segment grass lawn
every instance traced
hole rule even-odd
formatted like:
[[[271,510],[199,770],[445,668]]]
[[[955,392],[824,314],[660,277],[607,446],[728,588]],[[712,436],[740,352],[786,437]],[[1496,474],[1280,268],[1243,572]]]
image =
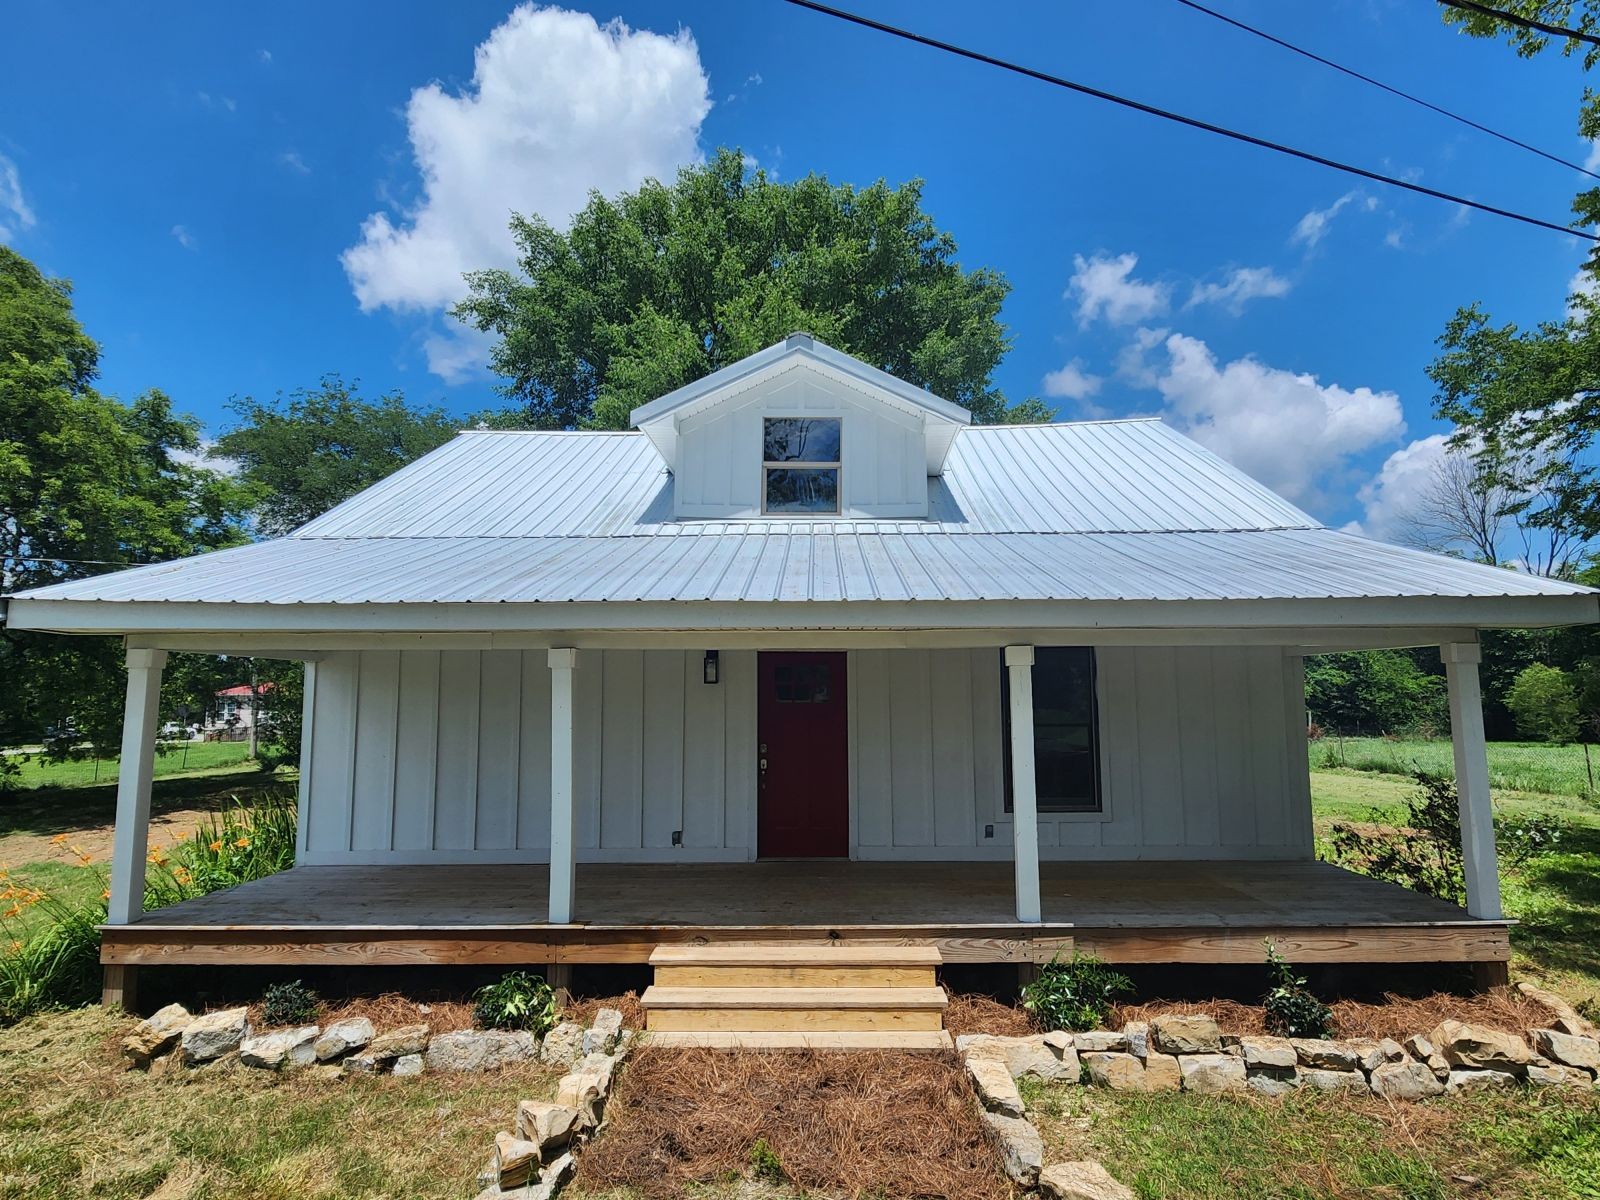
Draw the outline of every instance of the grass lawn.
[[[309,1071],[281,1076],[231,1065],[165,1076],[125,1070],[115,1045],[130,1023],[94,1007],[32,1019],[0,1032],[0,1199],[67,1200],[91,1195],[106,1200],[158,1197],[162,1200],[293,1200],[315,1197],[461,1200],[478,1192],[472,1179],[487,1159],[495,1132],[511,1127],[519,1098],[552,1098],[556,1074],[534,1065],[495,1073],[325,1079]]]
[[[1420,1104],[1390,1105],[1375,1098],[1354,1099],[1303,1090],[1279,1100],[1170,1094],[1136,1095],[1060,1085],[1037,1085],[1026,1092],[1047,1147],[1046,1160],[1096,1158],[1143,1200],[1302,1200],[1367,1197],[1422,1200],[1480,1197],[1496,1200],[1593,1200],[1600,1195],[1600,1094],[1517,1091],[1442,1098]]]
[[[20,789],[47,788],[76,788],[116,782],[118,763],[115,759],[79,760],[47,764],[29,755],[20,765],[20,774],[14,785]],[[181,744],[156,757],[154,774],[158,777],[231,769],[254,769],[247,766],[248,742],[196,742]]]
[[[1490,742],[1487,749],[1493,790],[1548,793],[1572,797],[1595,796],[1582,745],[1559,746],[1535,743]],[[1308,743],[1312,769],[1339,768],[1407,776],[1418,768],[1433,774],[1454,775],[1452,747],[1448,739],[1341,738],[1330,736]],[[1600,747],[1589,747],[1595,783],[1600,784]]]

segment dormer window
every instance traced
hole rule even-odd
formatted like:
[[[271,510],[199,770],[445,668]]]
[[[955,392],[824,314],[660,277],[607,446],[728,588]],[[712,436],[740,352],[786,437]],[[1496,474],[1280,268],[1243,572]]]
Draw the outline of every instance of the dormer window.
[[[764,483],[763,512],[777,514],[836,514],[840,512],[839,488],[842,421],[837,418],[766,417],[763,426]]]

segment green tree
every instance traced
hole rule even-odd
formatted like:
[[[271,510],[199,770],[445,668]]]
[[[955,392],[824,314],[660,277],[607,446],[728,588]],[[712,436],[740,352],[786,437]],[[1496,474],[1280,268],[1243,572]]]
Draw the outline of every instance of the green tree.
[[[1049,419],[1050,410],[1036,401],[1010,409],[990,377],[1011,343],[998,315],[1010,286],[998,272],[960,266],[955,240],[923,211],[920,180],[893,189],[881,181],[861,190],[814,174],[787,184],[747,170],[740,153],[723,149],[705,165],[685,168],[671,186],[652,181],[613,200],[595,194],[564,233],[537,217],[512,217],[521,271],[490,270],[469,274],[470,295],[453,312],[464,321],[498,336],[491,363],[508,381],[503,388],[540,428],[626,428],[630,410],[782,339],[795,330],[807,330],[824,341],[971,410],[978,421]]]
[[[128,405],[95,390],[100,348],[81,328],[72,310],[70,284],[47,278],[23,256],[0,245],[0,591],[15,592],[109,570],[121,565],[156,562],[243,541],[248,489],[235,480],[194,464],[201,445],[197,421],[174,413],[166,395],[150,390]],[[82,739],[102,754],[116,743],[120,728],[123,683],[119,648],[112,638],[60,638],[7,629],[0,633],[0,741],[52,737],[55,753],[69,753]]]
[[[1316,655],[1306,659],[1306,703],[1313,720],[1323,726],[1345,733],[1421,731],[1441,724],[1445,721],[1442,678],[1424,671],[1412,655],[1398,649]]]
[[[436,407],[413,408],[398,391],[368,401],[358,394],[358,385],[333,374],[324,377],[317,388],[298,390],[265,403],[246,396],[232,400],[229,407],[241,423],[218,439],[213,454],[239,463],[239,477],[257,492],[256,519],[260,531],[271,536],[288,533],[453,437],[464,423]]]
[[[1578,693],[1567,673],[1559,668],[1537,663],[1522,670],[1507,695],[1507,704],[1514,715],[1520,732],[1531,739],[1565,744],[1577,740],[1581,729]]]

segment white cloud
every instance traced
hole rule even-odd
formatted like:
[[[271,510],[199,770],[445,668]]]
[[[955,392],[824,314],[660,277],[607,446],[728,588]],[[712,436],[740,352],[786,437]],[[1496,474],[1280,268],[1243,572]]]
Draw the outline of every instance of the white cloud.
[[[311,168],[297,151],[290,150],[282,153],[278,156],[279,163],[292,172],[303,175],[308,175],[312,173]]]
[[[1592,172],[1600,171],[1600,139],[1593,139],[1587,143],[1588,151],[1583,165],[1586,170]]]
[[[171,458],[181,464],[210,471],[219,475],[234,476],[241,470],[241,464],[237,459],[218,455],[214,455],[216,443],[213,439],[202,438],[197,451],[177,450],[172,451]]]
[[[1208,304],[1219,304],[1237,315],[1250,300],[1262,298],[1279,298],[1288,294],[1292,286],[1290,280],[1278,274],[1269,267],[1239,267],[1230,272],[1222,282],[1196,283],[1186,307]]]
[[[1355,531],[1386,540],[1400,540],[1406,531],[1407,520],[1415,517],[1430,492],[1435,489],[1440,465],[1448,454],[1448,435],[1435,434],[1412,442],[1390,454],[1373,478],[1360,489],[1357,497],[1364,509],[1364,517],[1355,525]]]
[[[1186,335],[1141,329],[1140,340],[1123,352],[1124,377],[1160,392],[1166,405],[1163,415],[1194,438],[1257,480],[1299,502],[1316,502],[1327,479],[1348,470],[1352,457],[1399,438],[1405,429],[1400,400],[1394,392],[1319,383],[1315,376],[1272,367],[1248,356],[1221,365],[1205,342]],[[1159,345],[1165,352],[1164,360],[1149,353]]]
[[[1043,391],[1048,397],[1082,401],[1098,393],[1104,382],[1101,377],[1086,372],[1081,358],[1074,358],[1061,368],[1046,374],[1042,382]]]
[[[268,49],[263,48],[258,51],[259,61],[265,65],[270,65],[273,61],[273,57],[272,52]]]
[[[1077,315],[1080,326],[1085,326],[1102,317],[1112,324],[1132,324],[1166,312],[1170,301],[1170,285],[1158,282],[1145,282],[1131,278],[1139,256],[1130,252],[1118,256],[1096,255],[1086,259],[1080,255],[1074,257],[1075,270],[1064,297],[1078,301]]]
[[[12,160],[0,153],[0,244],[9,244],[17,234],[36,225],[37,219],[27,201],[22,188],[19,171]]]
[[[396,219],[377,211],[364,221],[360,239],[341,258],[361,308],[427,312],[439,310],[464,296],[463,271],[514,265],[516,255],[507,222],[513,211],[537,215],[563,227],[593,189],[608,194],[636,186],[647,177],[670,178],[679,166],[699,159],[698,134],[711,103],[695,40],[685,29],[671,36],[632,30],[618,20],[601,26],[586,14],[520,5],[476,50],[473,81],[457,95],[436,81],[415,89],[405,110],[412,150],[422,181],[422,199]]]
[[[1326,208],[1307,212],[1296,225],[1290,236],[1290,244],[1302,244],[1310,248],[1315,247],[1329,231],[1331,224],[1341,211],[1354,202],[1363,211],[1374,211],[1378,206],[1377,198],[1363,195],[1358,191],[1351,191],[1341,196]]]
[[[495,336],[455,322],[442,329],[433,329],[423,338],[423,348],[430,372],[452,385],[488,375],[487,366]]]
[[[171,236],[186,250],[197,250],[197,242],[192,233],[183,224],[176,224],[171,229]]]
[[[1572,298],[1580,295],[1593,298],[1600,295],[1600,281],[1586,269],[1581,268],[1568,281],[1567,290],[1568,302],[1566,310],[1568,316],[1575,317],[1580,315],[1578,308],[1571,303]]]
[[[196,97],[204,106],[213,108],[218,107],[224,108],[231,113],[236,111],[237,103],[233,98],[223,95],[213,95],[205,91],[197,91]]]

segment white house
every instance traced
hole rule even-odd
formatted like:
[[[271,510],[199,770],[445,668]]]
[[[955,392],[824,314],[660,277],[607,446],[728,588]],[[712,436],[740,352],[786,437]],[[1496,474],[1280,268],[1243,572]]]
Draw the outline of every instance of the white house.
[[[1330,529],[1155,419],[976,428],[965,410],[800,334],[634,411],[633,432],[469,432],[280,540],[23,592],[8,602],[12,627],[125,637],[130,670],[112,904],[103,957],[115,969],[150,962],[641,962],[661,942],[801,938],[931,941],[950,959],[1028,962],[1076,942],[1116,961],[1257,962],[1269,934],[1301,961],[1461,961],[1502,967],[1509,953],[1498,893],[1476,666],[1480,629],[1595,622],[1600,596],[1575,586],[1384,544]],[[285,875],[149,914],[139,906],[157,690],[167,651],[284,656],[308,663],[298,865]],[[1470,892],[1466,910],[1314,862],[1304,725],[1302,656],[1330,649],[1439,645],[1446,665]]]

